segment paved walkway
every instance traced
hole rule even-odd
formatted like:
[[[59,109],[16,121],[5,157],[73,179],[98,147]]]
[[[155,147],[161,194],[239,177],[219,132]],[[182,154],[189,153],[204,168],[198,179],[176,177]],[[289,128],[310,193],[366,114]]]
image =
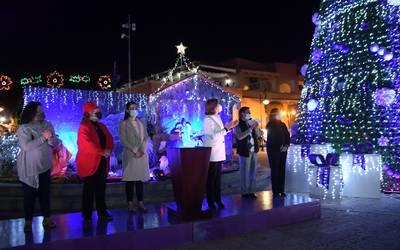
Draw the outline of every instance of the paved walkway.
[[[240,236],[217,241],[196,243],[176,249],[198,250],[211,249],[276,249],[280,250],[291,249],[305,249],[309,250],[316,249],[377,249],[377,250],[400,249],[400,195],[382,195],[381,199],[349,198],[345,198],[339,202],[322,201],[322,215],[321,219],[287,226],[279,227],[275,229],[256,232]]]

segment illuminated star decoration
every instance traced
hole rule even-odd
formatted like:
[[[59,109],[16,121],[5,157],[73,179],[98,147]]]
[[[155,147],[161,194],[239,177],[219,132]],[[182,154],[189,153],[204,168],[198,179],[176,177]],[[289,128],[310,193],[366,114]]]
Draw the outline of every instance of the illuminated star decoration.
[[[10,90],[10,87],[13,82],[10,77],[9,77],[5,75],[1,75],[0,78],[0,90]]]
[[[384,147],[389,146],[389,139],[387,137],[381,136],[378,140],[378,142],[379,146]]]
[[[100,76],[100,79],[99,77],[97,84],[98,82],[98,84],[102,90],[106,90],[111,89],[111,80],[110,76],[106,75],[102,75],[104,76]]]
[[[183,45],[182,41],[179,45],[176,45],[177,50],[178,50],[177,52],[178,54],[183,55],[185,54],[185,49],[186,51],[187,47]]]
[[[55,70],[54,72],[49,74],[47,77],[47,86],[52,87],[60,87],[64,85],[64,79],[62,74],[61,74]]]

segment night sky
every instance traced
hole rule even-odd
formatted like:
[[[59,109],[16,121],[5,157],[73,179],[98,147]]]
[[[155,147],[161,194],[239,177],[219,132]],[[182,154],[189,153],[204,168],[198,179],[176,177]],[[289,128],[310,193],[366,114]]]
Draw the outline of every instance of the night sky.
[[[262,62],[288,62],[307,59],[314,29],[310,16],[319,9],[319,0],[295,1],[265,1],[264,5],[250,1],[187,1],[183,4],[175,4],[171,1],[161,4],[156,1],[111,1],[107,4],[83,0],[79,2],[63,1],[0,1],[0,74],[6,74],[14,78],[14,82],[25,76],[32,74],[46,75],[55,68],[65,74],[112,74],[114,60],[116,60],[118,73],[122,75],[122,81],[127,80],[127,40],[121,40],[121,24],[127,21],[127,15],[131,13],[137,28],[133,39],[133,66],[135,79],[171,68],[176,60],[175,45],[181,42],[188,46],[187,55],[192,61],[216,62],[239,57]],[[14,88],[13,93],[0,93],[0,104],[8,107],[15,106],[17,97],[8,102],[10,96],[19,96],[20,91]]]

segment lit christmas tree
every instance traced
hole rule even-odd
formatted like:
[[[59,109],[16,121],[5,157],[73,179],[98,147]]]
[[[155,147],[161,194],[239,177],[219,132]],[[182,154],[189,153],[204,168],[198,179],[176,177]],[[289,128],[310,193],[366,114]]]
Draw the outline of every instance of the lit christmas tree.
[[[306,78],[299,105],[299,110],[297,120],[298,124],[297,143],[306,145],[324,143],[332,143],[337,152],[349,151],[360,153],[374,152],[382,155],[383,167],[382,190],[400,192],[400,0],[322,0],[320,12],[312,17],[316,27],[311,48],[311,53],[306,73]]]

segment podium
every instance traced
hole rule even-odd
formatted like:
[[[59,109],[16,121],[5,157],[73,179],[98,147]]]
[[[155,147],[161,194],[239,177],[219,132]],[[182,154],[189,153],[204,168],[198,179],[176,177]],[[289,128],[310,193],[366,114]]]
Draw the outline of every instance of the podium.
[[[211,211],[202,211],[202,205],[206,187],[206,183],[211,152],[211,148],[209,147],[183,148],[169,147],[167,153],[175,198],[176,207],[168,207],[168,214],[170,218],[177,220],[183,221],[193,220],[211,217]]]

